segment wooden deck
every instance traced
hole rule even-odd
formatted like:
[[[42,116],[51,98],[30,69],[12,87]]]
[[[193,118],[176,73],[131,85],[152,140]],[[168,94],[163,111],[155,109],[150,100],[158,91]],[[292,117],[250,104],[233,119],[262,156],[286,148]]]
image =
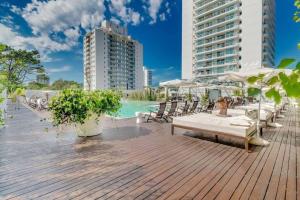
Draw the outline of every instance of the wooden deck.
[[[251,147],[252,153],[247,153],[243,148],[243,141],[232,141],[225,138],[219,138],[221,143],[215,143],[212,138],[199,134],[202,139],[195,138],[182,135],[183,130],[176,130],[175,136],[171,136],[169,124],[150,123],[136,126],[133,120],[107,121],[104,133],[98,137],[87,139],[77,139],[71,132],[57,137],[56,131],[48,122],[40,121],[39,117],[29,110],[23,107],[19,110],[15,110],[11,105],[9,112],[13,117],[7,121],[8,127],[0,132],[0,199],[148,199],[221,199],[300,199],[300,151],[299,110],[291,108],[285,113],[286,117],[277,121],[285,126],[275,129],[270,128],[264,131],[264,137],[272,142],[267,148]]]

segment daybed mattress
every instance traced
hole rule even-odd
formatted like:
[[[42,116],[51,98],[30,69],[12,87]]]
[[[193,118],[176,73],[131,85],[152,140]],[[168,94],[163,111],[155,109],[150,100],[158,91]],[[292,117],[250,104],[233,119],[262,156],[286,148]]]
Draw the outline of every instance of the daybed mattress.
[[[246,116],[221,117],[213,114],[199,113],[200,114],[195,114],[193,115],[173,118],[173,124],[175,125],[198,129],[202,129],[203,130],[220,132],[226,134],[241,137],[245,137],[247,136],[256,130],[256,126],[255,122]],[[232,122],[240,122],[238,121],[245,122],[245,121],[249,122],[249,127],[245,126],[232,125]]]
[[[238,116],[245,115],[245,110],[247,109],[228,109],[228,115],[234,116]],[[272,116],[272,112],[264,110],[261,110],[260,115],[260,120],[264,121],[268,121]],[[218,110],[214,110],[213,113],[214,114],[218,113],[220,111]],[[248,110],[252,110],[254,109],[250,109]]]

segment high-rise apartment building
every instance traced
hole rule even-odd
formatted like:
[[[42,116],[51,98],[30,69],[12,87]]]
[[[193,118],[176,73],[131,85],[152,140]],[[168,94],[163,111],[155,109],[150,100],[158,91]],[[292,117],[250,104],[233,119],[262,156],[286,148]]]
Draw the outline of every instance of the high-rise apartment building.
[[[132,39],[128,34],[127,28],[122,27],[116,24],[106,21],[101,23],[101,27],[93,30],[84,37],[84,87],[86,90],[105,89],[132,90],[139,90],[143,89],[144,82],[143,73],[143,46],[137,41]]]
[[[182,79],[195,79],[202,82],[206,82],[232,71],[237,71],[242,68],[259,66],[270,67],[274,66],[275,54],[275,0],[189,0],[183,1],[182,10],[182,16],[183,20],[182,27]]]
[[[145,67],[143,67],[144,77],[144,86],[147,87],[152,87],[152,81],[153,71],[149,69],[148,69]]]

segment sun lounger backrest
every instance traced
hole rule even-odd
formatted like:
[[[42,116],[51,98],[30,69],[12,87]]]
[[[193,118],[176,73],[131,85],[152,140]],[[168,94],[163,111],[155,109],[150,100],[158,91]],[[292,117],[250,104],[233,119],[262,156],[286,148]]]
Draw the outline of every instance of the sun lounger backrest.
[[[198,105],[199,101],[194,101],[192,106],[190,112],[194,112],[196,109]]]
[[[169,111],[169,114],[172,114],[176,112],[177,106],[177,101],[173,101],[171,104],[171,107]]]
[[[159,118],[163,117],[166,107],[166,103],[160,103],[159,109],[157,113],[157,116],[155,117]]]

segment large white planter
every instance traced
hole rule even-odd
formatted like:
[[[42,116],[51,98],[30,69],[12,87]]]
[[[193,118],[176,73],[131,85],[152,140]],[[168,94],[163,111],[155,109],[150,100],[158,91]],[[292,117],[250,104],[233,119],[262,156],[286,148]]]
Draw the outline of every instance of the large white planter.
[[[84,124],[76,124],[75,127],[76,133],[78,137],[89,137],[96,136],[102,133],[103,129],[102,123],[103,123],[105,116],[103,115],[98,118],[97,116],[93,116],[88,119],[86,119]]]

